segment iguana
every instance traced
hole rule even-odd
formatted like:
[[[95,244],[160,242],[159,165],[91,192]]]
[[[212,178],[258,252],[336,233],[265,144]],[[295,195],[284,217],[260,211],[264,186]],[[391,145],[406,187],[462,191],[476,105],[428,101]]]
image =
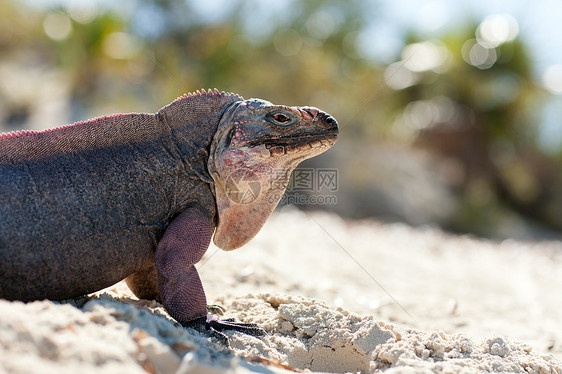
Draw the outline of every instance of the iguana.
[[[222,250],[231,250],[242,246],[254,237],[277,205],[287,185],[291,171],[303,160],[318,155],[333,145],[339,132],[335,119],[316,108],[280,106],[258,99],[245,100],[236,94],[213,90],[186,94],[154,114],[117,114],[39,132],[19,131],[0,135],[0,297],[12,300],[69,299],[100,290],[124,279],[136,297],[160,301],[172,317],[184,326],[200,325],[214,330],[229,329],[259,332],[259,327],[220,320],[208,311],[205,293],[194,264],[200,261],[212,240]]]

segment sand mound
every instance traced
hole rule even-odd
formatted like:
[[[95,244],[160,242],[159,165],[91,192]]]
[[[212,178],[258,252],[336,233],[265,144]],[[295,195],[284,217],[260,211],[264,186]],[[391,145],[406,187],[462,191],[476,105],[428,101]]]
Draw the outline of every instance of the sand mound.
[[[263,339],[249,339],[239,334],[231,337],[231,347],[240,356],[257,356],[285,363],[295,368],[324,372],[373,372],[392,368],[398,371],[404,369],[457,372],[465,370],[503,372],[559,372],[562,368],[554,358],[543,357],[532,352],[529,346],[512,342],[502,337],[491,337],[478,344],[462,335],[447,335],[440,332],[427,333],[410,329],[404,330],[395,325],[377,321],[372,317],[358,315],[341,310],[334,310],[313,299],[301,299],[279,295],[261,295],[255,298],[249,297],[233,301],[229,308],[234,316],[258,323],[266,328],[270,336]],[[249,316],[248,310],[260,312]]]
[[[269,334],[263,337],[254,337],[235,332],[229,332],[230,350],[219,341],[191,329],[183,329],[167,316],[158,304],[134,301],[125,302],[104,293],[100,298],[91,299],[82,304],[58,304],[47,301],[26,304],[1,301],[0,345],[4,351],[0,358],[0,365],[9,372],[20,373],[36,372],[49,373],[74,372],[183,373],[210,372],[264,372],[264,367],[273,372],[285,372],[308,369],[317,372],[375,372],[381,370],[419,372],[477,372],[562,373],[562,364],[554,358],[533,353],[531,347],[500,337],[491,337],[479,343],[475,343],[465,336],[423,332],[411,329],[405,330],[391,324],[377,321],[371,316],[361,316],[341,310],[330,309],[327,305],[313,299],[267,294],[224,301],[231,317],[260,324]]]

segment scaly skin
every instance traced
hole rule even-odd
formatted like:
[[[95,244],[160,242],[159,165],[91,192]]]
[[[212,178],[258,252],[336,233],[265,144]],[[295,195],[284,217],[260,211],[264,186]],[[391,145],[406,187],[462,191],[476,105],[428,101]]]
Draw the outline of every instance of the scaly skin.
[[[20,132],[0,135],[0,297],[11,300],[68,299],[100,290],[124,279],[138,297],[161,301],[171,316],[184,325],[202,322],[216,332],[224,328],[241,329],[256,333],[257,327],[219,321],[208,315],[204,290],[194,265],[202,258],[214,234],[214,241],[221,249],[230,250],[244,245],[257,233],[277,204],[286,186],[291,171],[303,160],[322,152],[334,144],[338,131],[334,118],[314,108],[277,106],[261,100],[244,100],[238,95],[210,91],[185,95],[155,114],[127,114],[110,116],[42,132]],[[248,199],[244,184],[259,186]]]

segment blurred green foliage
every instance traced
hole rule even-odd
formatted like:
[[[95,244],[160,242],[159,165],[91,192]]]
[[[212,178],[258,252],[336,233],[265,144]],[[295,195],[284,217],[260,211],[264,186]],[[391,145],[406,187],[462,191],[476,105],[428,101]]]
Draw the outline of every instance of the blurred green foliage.
[[[30,7],[14,1],[0,2],[0,122],[4,131],[29,126],[45,128],[113,112],[154,112],[185,92],[214,87],[249,97],[260,97],[276,103],[318,106],[337,117],[341,127],[341,141],[331,152],[307,165],[335,165],[339,171],[339,205],[329,208],[347,216],[358,218],[370,216],[404,220],[417,224],[434,222],[446,228],[493,237],[557,235],[562,229],[562,180],[560,166],[562,153],[546,155],[537,146],[537,123],[542,103],[548,95],[533,82],[530,56],[518,37],[507,36],[502,40],[486,39],[486,24],[480,20],[467,29],[450,31],[435,40],[422,40],[406,30],[405,48],[388,67],[374,62],[363,50],[366,27],[378,21],[369,17],[363,1],[294,0],[288,7],[271,10],[266,3],[239,0],[226,3],[216,15],[203,14],[194,1],[172,0],[139,0],[120,7],[93,2],[65,2],[53,7]],[[405,214],[388,202],[392,199],[404,204]],[[382,153],[378,150],[391,144],[391,151]],[[409,166],[426,170],[412,173]],[[416,215],[409,214],[416,209],[423,211]],[[402,184],[406,189],[392,187]]]

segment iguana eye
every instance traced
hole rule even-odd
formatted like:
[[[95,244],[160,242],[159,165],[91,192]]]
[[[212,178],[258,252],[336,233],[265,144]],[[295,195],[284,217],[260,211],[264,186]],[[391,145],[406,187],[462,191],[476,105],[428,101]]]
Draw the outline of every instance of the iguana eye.
[[[276,114],[272,117],[279,123],[284,123],[289,121],[290,119],[286,115],[282,114]]]

